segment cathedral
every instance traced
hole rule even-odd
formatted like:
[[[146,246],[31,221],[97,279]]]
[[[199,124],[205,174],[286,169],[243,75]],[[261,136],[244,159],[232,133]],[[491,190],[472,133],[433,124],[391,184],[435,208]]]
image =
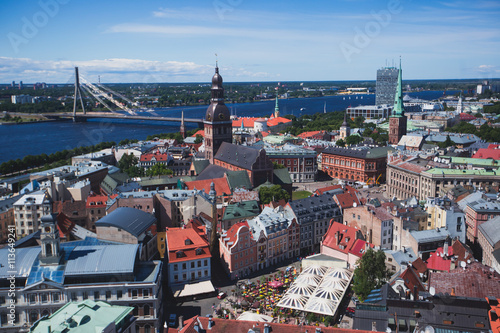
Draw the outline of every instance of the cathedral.
[[[395,99],[392,116],[389,119],[389,144],[396,145],[398,144],[402,136],[407,134],[407,118],[404,114],[404,109],[402,91],[402,76],[401,63],[400,63],[398,79],[397,90],[395,95]]]
[[[230,112],[228,108],[224,103],[224,97],[223,80],[219,73],[218,65],[216,65],[214,77],[212,77],[211,98],[211,102],[206,112],[204,123],[205,151],[205,158],[209,160],[211,164],[214,164],[214,159],[217,152],[223,142],[232,143],[232,121],[230,118]]]

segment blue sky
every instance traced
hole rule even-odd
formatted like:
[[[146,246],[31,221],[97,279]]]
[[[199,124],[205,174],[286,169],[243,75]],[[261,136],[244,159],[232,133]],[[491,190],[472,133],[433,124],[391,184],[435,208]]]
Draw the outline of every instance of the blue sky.
[[[79,66],[81,74],[90,81],[97,81],[97,76],[101,75],[101,82],[206,82],[211,78],[217,52],[222,75],[226,81],[374,80],[377,69],[402,59],[405,79],[437,79],[500,78],[500,29],[498,25],[500,14],[500,1],[337,0],[303,1],[220,0],[106,1],[49,0],[31,1],[3,1],[0,16],[0,83],[22,80],[26,82],[70,82],[74,66]]]

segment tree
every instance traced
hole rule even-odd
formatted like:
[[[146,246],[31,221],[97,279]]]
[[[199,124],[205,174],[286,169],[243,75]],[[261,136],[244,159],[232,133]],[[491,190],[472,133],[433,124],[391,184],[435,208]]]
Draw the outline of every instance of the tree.
[[[336,145],[340,147],[344,147],[346,143],[345,142],[343,139],[340,139],[336,141]]]
[[[260,188],[259,193],[260,200],[262,204],[267,204],[272,201],[278,201],[282,199],[286,201],[290,200],[290,196],[288,192],[283,189],[280,185],[275,185],[271,186],[264,186]]]
[[[438,144],[439,147],[441,148],[445,148],[450,147],[454,145],[454,143],[451,139],[449,135],[447,135],[446,140],[443,142]]]
[[[199,134],[197,134],[194,142],[196,144],[202,143],[203,141],[203,136]]]
[[[149,176],[155,176],[168,175],[172,175],[173,173],[174,172],[170,169],[164,164],[160,163],[156,163],[150,168],[146,171],[146,175]]]
[[[273,161],[272,164],[273,162],[273,169],[282,169],[287,168],[283,165]]]
[[[385,253],[381,250],[375,251],[370,247],[361,258],[357,262],[358,267],[354,270],[353,287],[354,291],[361,301],[365,300],[371,291],[371,290],[379,288],[385,283],[390,276],[390,274],[385,265]]]
[[[358,144],[359,143],[363,141],[363,138],[361,136],[357,135],[351,135],[345,138],[345,144],[350,145]]]

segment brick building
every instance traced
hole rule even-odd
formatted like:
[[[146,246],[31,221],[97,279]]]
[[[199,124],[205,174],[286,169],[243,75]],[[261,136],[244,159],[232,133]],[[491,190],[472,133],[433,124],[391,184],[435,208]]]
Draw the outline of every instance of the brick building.
[[[225,142],[222,143],[215,156],[213,164],[217,165],[232,171],[243,170],[247,172],[253,186],[255,187],[267,181],[273,182],[273,166],[271,161],[267,155],[265,149],[258,149],[241,146]]]
[[[332,147],[325,149],[322,153],[322,170],[331,177],[349,181],[370,182],[383,182],[385,179],[387,160],[387,153],[390,148],[386,147],[355,149],[347,148]]]
[[[314,150],[306,149],[297,146],[289,145],[284,145],[283,147],[277,148],[266,148],[266,153],[271,161],[284,166],[287,168],[293,182],[311,182],[316,180],[317,170],[318,172],[317,159],[317,154]]]
[[[496,201],[491,201],[483,199],[479,199],[469,203],[465,209],[467,229],[466,234],[467,240],[473,243],[477,242],[479,226],[480,225],[493,218],[500,215],[500,202]]]

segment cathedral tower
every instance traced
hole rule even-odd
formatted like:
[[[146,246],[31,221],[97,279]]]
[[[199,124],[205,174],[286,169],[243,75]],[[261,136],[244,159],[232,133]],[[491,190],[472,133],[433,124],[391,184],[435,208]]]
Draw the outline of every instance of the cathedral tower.
[[[204,121],[205,145],[205,156],[210,162],[212,165],[214,162],[214,158],[222,142],[232,143],[232,122],[229,110],[224,103],[224,97],[223,80],[219,73],[218,65],[216,63],[215,73],[212,78],[211,99],[211,103],[207,109]]]
[[[404,114],[404,109],[402,91],[402,77],[401,60],[400,62],[398,80],[397,88],[392,115],[389,120],[389,144],[397,145],[403,135],[406,135],[407,131],[407,118]]]

